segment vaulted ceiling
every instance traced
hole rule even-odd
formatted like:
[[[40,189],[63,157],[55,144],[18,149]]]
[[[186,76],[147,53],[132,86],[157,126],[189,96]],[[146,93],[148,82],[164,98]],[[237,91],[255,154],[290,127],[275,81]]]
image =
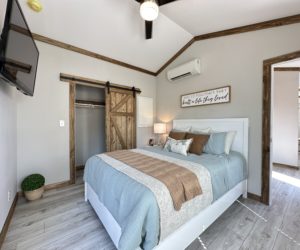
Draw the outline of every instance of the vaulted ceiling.
[[[300,0],[253,0],[249,1],[233,0],[180,0],[161,7],[158,19],[154,21],[153,39],[145,40],[144,23],[139,14],[139,4],[134,0],[41,0],[43,7],[43,12],[35,13],[27,7],[26,0],[19,0],[22,6],[25,15],[32,32],[82,48],[115,59],[155,72],[195,35],[213,32],[291,15],[300,14]]]

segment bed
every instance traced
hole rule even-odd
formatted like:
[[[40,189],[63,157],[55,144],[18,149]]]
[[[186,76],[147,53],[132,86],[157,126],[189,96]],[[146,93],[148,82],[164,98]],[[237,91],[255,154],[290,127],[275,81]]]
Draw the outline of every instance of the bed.
[[[174,212],[172,215],[169,210],[170,216],[165,215],[162,211],[161,205],[162,201],[153,202],[151,191],[144,185],[122,173],[122,164],[117,167],[118,163],[111,160],[103,163],[104,158],[100,156],[94,156],[87,162],[84,176],[85,184],[85,200],[89,201],[106,229],[116,247],[121,249],[132,250],[139,248],[139,240],[147,241],[144,245],[146,249],[164,250],[169,249],[184,249],[208,227],[233,203],[242,195],[247,197],[247,175],[248,145],[248,118],[240,118],[236,119],[207,119],[173,120],[173,129],[182,130],[188,126],[199,130],[209,127],[215,131],[236,131],[236,135],[232,145],[232,150],[230,154],[225,156],[219,156],[204,154],[200,156],[193,155],[183,156],[163,150],[157,147],[140,149],[136,149],[137,152],[161,158],[166,160],[198,167],[206,165],[202,176],[209,172],[210,182],[204,185],[204,191],[199,200],[189,201],[187,206],[183,208],[181,214]],[[211,185],[211,197],[208,189]],[[158,233],[157,242],[153,246]],[[130,195],[131,190],[135,195]],[[186,220],[180,221],[180,217]],[[203,176],[202,182],[206,181]],[[196,211],[193,206],[197,207]]]

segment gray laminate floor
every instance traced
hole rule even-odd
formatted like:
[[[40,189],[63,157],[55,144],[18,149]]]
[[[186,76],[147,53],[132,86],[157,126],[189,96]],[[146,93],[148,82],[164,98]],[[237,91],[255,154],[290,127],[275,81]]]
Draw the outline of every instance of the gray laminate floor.
[[[19,200],[4,244],[3,249],[72,249],[93,249],[106,250],[115,249],[109,237],[90,206],[84,202],[83,191],[82,174],[79,173],[76,185],[46,192],[43,199],[28,204],[23,198]],[[213,250],[224,249],[251,249],[256,250],[260,249],[293,250],[300,249],[300,188],[275,179],[273,179],[272,192],[272,205],[269,207],[248,199],[241,199],[233,204],[201,237],[202,245],[197,238],[186,250],[196,250],[209,249]],[[283,169],[276,167],[275,171],[300,179],[300,171]]]

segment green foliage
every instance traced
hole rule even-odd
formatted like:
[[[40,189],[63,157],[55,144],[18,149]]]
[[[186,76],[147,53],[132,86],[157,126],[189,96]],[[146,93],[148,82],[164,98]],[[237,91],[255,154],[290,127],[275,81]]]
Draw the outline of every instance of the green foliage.
[[[41,187],[45,184],[45,180],[44,176],[43,176],[39,174],[34,174],[30,175],[24,179],[21,185],[22,190],[25,191],[32,191],[37,189]]]

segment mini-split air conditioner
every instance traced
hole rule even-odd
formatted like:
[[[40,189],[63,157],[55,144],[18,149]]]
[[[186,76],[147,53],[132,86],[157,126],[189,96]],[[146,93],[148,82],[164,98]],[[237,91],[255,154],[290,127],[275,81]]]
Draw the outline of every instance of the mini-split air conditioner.
[[[185,78],[191,76],[197,75],[201,73],[200,63],[200,59],[195,59],[191,61],[181,65],[175,68],[171,69],[167,72],[167,76],[168,80],[172,82],[177,80]]]

